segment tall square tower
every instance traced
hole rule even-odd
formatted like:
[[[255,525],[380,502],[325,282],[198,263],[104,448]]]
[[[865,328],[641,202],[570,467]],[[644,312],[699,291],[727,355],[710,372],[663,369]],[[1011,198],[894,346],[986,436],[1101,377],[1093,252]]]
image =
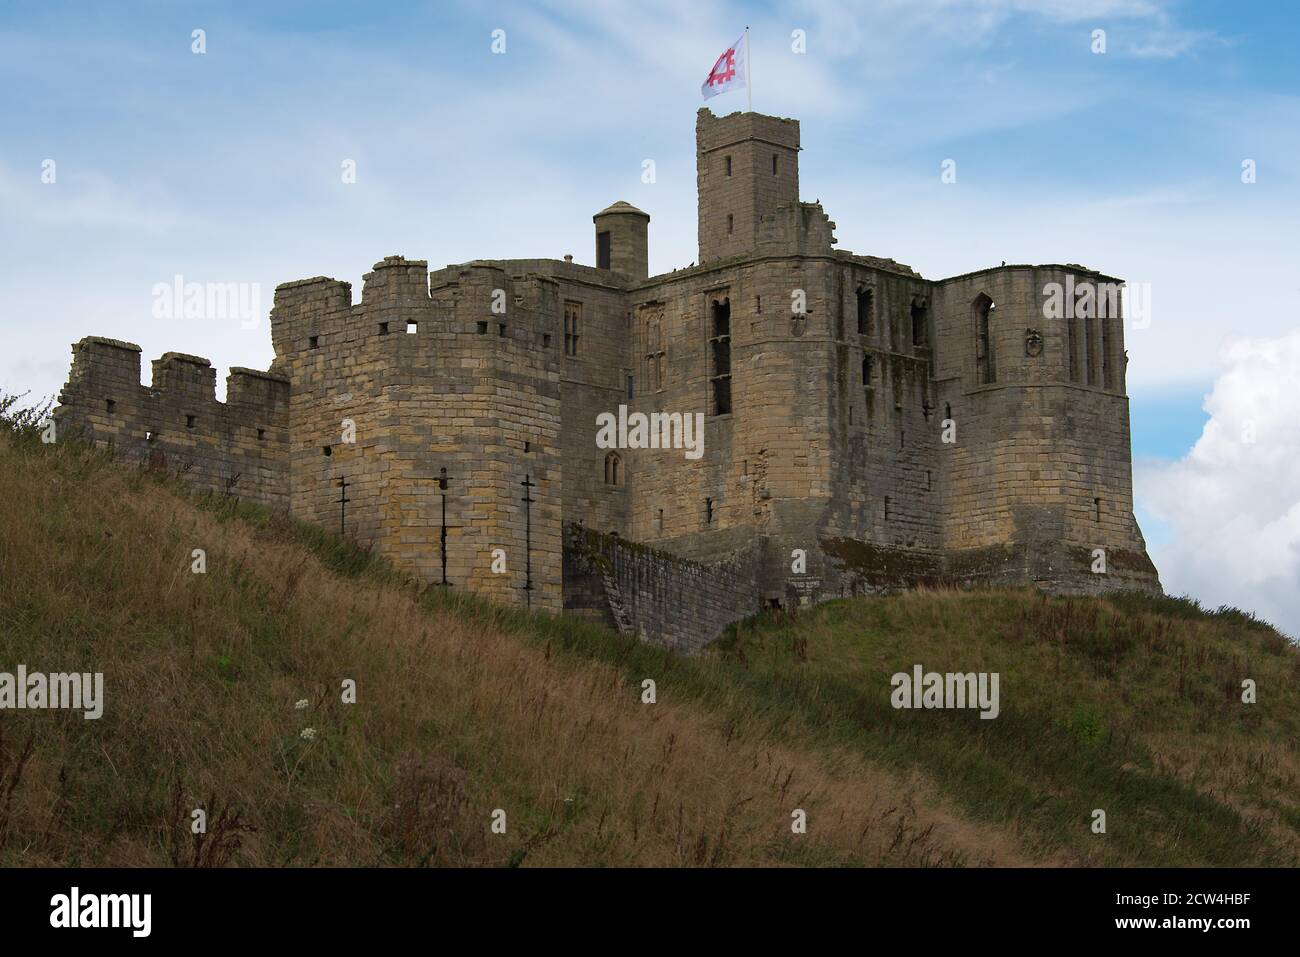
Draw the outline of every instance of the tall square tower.
[[[703,263],[754,252],[760,221],[780,206],[798,204],[798,157],[800,133],[798,121],[752,113],[736,113],[720,118],[705,108],[696,113],[699,263]]]

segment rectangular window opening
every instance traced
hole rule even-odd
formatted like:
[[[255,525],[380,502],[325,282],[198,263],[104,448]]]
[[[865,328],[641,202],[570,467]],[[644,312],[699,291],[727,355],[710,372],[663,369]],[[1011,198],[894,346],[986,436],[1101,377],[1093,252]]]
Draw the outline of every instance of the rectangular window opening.
[[[379,335],[387,335],[389,332],[389,322],[380,322],[378,331]]]
[[[1102,383],[1104,344],[1104,321],[1095,317],[1084,320],[1087,327],[1088,351],[1088,384],[1099,387]]]
[[[418,325],[416,321],[412,320],[407,320],[405,326],[405,330],[407,334],[416,334],[418,330]]]
[[[1101,359],[1102,387],[1108,391],[1115,389],[1110,350],[1110,320],[1104,316],[1101,320]]]
[[[862,289],[857,294],[857,326],[859,335],[870,335],[874,313],[874,292],[870,289]]]
[[[911,310],[911,330],[912,346],[921,347],[926,345],[928,341],[928,309],[925,302],[913,303]]]
[[[731,398],[730,381],[729,377],[717,379],[713,381],[714,415],[726,415],[731,413]]]
[[[714,299],[711,304],[711,321],[712,335],[710,339],[711,373],[712,396],[715,416],[728,414],[732,411],[730,349],[730,298]]]
[[[309,337],[309,348],[314,349],[318,348],[318,343],[319,337],[314,335]]]
[[[186,425],[187,429],[193,429],[196,424],[196,416],[192,414],[186,414]]]
[[[1079,342],[1078,320],[1073,317],[1068,317],[1067,322],[1068,379],[1075,382],[1080,381]]]

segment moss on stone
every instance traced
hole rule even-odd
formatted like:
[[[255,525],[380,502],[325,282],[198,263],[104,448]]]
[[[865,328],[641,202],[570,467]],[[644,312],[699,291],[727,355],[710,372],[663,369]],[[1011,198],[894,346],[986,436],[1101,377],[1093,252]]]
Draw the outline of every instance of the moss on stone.
[[[849,538],[824,538],[820,543],[825,554],[837,564],[840,571],[850,576],[858,583],[872,589],[891,590],[933,583],[939,579],[939,562],[937,556],[928,552],[884,546]]]

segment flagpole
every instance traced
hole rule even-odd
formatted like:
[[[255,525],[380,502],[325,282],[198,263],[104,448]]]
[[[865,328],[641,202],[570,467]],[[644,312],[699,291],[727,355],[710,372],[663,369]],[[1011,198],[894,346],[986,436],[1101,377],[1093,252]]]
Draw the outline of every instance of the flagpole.
[[[748,111],[752,113],[752,62],[750,56],[749,31],[748,25],[745,29],[745,53],[746,75],[746,84],[748,103]]]

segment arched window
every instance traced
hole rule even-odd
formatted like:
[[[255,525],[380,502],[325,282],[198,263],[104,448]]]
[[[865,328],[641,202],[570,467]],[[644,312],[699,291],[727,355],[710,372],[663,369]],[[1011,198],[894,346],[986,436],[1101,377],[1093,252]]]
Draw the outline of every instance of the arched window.
[[[605,466],[604,480],[606,485],[614,486],[618,486],[622,484],[622,477],[621,458],[616,452],[609,452],[605,459]]]
[[[973,310],[975,321],[977,377],[978,385],[996,382],[996,366],[994,350],[994,342],[991,332],[991,321],[995,305],[992,299],[982,292],[973,302]]]

